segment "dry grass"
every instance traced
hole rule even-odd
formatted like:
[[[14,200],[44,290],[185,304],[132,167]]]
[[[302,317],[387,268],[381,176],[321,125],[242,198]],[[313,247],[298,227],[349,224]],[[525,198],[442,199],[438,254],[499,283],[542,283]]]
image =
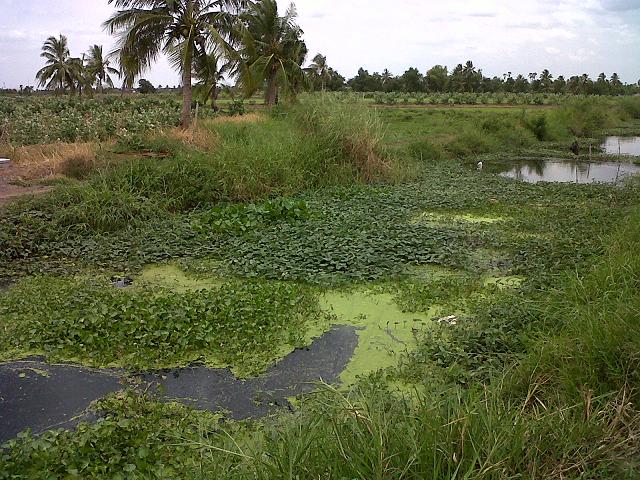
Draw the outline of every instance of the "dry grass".
[[[221,117],[200,120],[194,125],[187,129],[177,128],[173,128],[169,130],[161,130],[155,133],[156,136],[167,136],[181,142],[190,147],[209,152],[214,150],[219,143],[219,138],[212,127],[222,124],[232,124],[253,123],[258,122],[264,119],[264,115],[257,113],[251,113],[243,116]]]
[[[208,124],[235,123],[253,123],[261,121],[265,118],[263,114],[258,112],[252,112],[244,115],[234,116],[223,116],[204,120],[200,122],[205,125]]]
[[[96,164],[95,145],[91,143],[56,143],[18,147],[5,147],[0,152],[0,156],[7,156],[19,169],[21,178],[25,180],[32,180],[52,177],[63,174],[69,167],[70,163],[82,158],[84,163]]]

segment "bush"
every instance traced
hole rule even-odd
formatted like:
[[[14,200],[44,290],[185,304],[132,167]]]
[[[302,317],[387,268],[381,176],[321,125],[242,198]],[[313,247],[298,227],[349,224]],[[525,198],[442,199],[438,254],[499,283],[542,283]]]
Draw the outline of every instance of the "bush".
[[[491,152],[497,150],[497,145],[495,144],[495,140],[486,134],[476,130],[468,130],[457,136],[453,141],[452,141],[446,145],[446,148],[449,152],[458,157],[463,157]]]
[[[96,159],[90,156],[78,154],[67,158],[62,161],[59,167],[59,172],[70,178],[81,180],[86,179],[96,167]]]
[[[414,159],[425,162],[442,160],[445,155],[443,149],[427,140],[420,140],[410,144],[408,148],[409,153]]]
[[[362,178],[369,181],[378,178],[383,178],[391,168],[391,162],[382,144],[383,132],[383,125],[376,113],[354,97],[341,100],[331,95],[305,96],[298,105],[291,109],[290,114],[291,120],[331,150],[335,158],[354,167]]]

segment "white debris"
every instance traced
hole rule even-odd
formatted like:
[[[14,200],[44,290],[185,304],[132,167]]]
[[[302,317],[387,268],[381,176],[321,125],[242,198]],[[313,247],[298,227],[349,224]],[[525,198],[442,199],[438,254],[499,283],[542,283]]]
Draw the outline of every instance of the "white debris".
[[[451,316],[443,317],[437,320],[437,323],[441,324],[456,325],[457,325],[458,321],[458,317],[455,315],[449,315]]]
[[[10,159],[6,158],[0,158],[0,165],[8,164],[12,161]]]

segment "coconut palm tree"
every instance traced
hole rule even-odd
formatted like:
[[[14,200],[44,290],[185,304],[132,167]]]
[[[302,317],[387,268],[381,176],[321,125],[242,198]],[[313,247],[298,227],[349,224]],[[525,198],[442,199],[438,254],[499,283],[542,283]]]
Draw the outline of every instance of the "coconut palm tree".
[[[211,99],[211,107],[214,111],[218,111],[217,101],[221,88],[221,84],[224,79],[226,74],[232,70],[233,62],[229,61],[225,61],[225,57],[221,52],[219,48],[215,48],[210,51],[196,57],[193,66],[195,77],[200,80],[200,84],[206,88],[205,101]]]
[[[331,77],[330,70],[327,64],[327,57],[320,54],[317,54],[313,59],[311,64],[307,70],[312,76],[314,80],[319,80],[321,85],[321,90],[324,91],[326,83],[330,80]]]
[[[543,87],[543,91],[548,92],[551,88],[551,86],[553,82],[553,77],[549,70],[548,69],[544,69],[541,74],[540,77],[540,82]]]
[[[85,66],[85,54],[80,58],[75,57],[69,59],[70,71],[70,75],[68,79],[68,85],[72,93],[77,93],[81,98],[83,92],[91,89],[94,82],[92,77]]]
[[[37,72],[36,78],[39,82],[39,86],[43,86],[48,89],[56,88],[60,92],[64,93],[66,89],[72,82],[73,72],[76,67],[71,61],[70,52],[68,45],[68,41],[66,36],[60,35],[58,38],[51,36],[45,42],[42,48],[41,56],[47,60],[45,66]]]
[[[240,54],[243,61],[239,69],[239,79],[246,95],[251,95],[266,82],[265,103],[271,107],[277,103],[279,89],[282,88],[290,92],[300,85],[304,76],[301,66],[307,54],[307,48],[301,37],[303,32],[295,22],[297,16],[295,7],[292,3],[283,17],[279,16],[276,0],[261,0],[249,5],[247,12],[242,17],[242,47]]]
[[[88,50],[87,57],[86,70],[93,83],[95,82],[99,93],[103,93],[103,88],[105,84],[110,88],[114,87],[113,81],[110,75],[115,75],[120,76],[120,72],[116,69],[110,66],[111,63],[109,59],[105,58],[103,54],[103,46],[95,45]]]
[[[183,89],[182,126],[187,127],[191,124],[192,84],[192,71],[194,59],[206,51],[207,43],[223,42],[224,37],[229,36],[235,15],[246,0],[108,0],[119,10],[104,23],[105,30],[118,36],[118,50],[121,60],[121,65],[126,67],[129,80],[149,68],[161,53],[168,55],[173,65],[181,72]]]

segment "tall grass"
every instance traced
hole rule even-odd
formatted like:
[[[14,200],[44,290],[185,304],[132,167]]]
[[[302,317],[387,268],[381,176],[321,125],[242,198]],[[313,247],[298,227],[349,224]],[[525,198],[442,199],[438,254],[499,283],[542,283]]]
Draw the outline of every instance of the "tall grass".
[[[334,157],[355,168],[359,175],[368,182],[385,176],[392,168],[391,161],[382,143],[384,131],[382,122],[375,112],[354,98],[339,99],[331,95],[310,95],[303,98],[301,102],[289,112],[290,120],[301,126],[306,135],[317,138],[333,151]]]

